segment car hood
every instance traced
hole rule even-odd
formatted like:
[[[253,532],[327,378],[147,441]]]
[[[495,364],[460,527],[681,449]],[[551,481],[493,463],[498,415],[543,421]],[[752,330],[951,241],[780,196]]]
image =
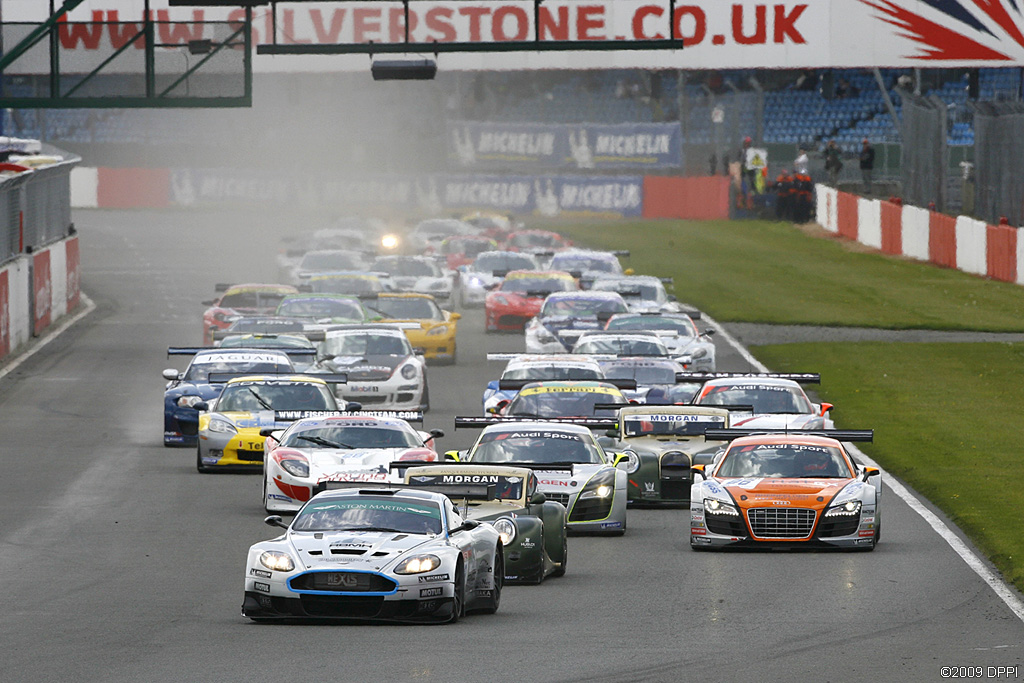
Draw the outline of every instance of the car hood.
[[[321,364],[330,371],[348,374],[348,381],[378,381],[385,380],[391,377],[397,367],[403,364],[408,357],[396,355],[366,355],[364,356],[337,356]]]
[[[748,415],[736,414],[731,424],[731,428],[744,429],[819,429],[824,427],[823,418],[814,414],[764,414]]]
[[[175,398],[188,395],[188,396],[197,395],[207,400],[218,397],[223,388],[223,384],[218,384],[214,385],[201,383],[182,383],[170,388],[166,390],[165,397],[170,398]]]
[[[807,508],[822,509],[845,488],[852,483],[850,479],[812,479],[746,478],[742,479],[714,479],[727,490],[741,507],[775,507],[781,501]]]
[[[571,472],[563,470],[546,470],[539,468],[534,469],[538,479],[538,490],[544,493],[557,493],[574,494],[579,493],[592,477],[607,466],[600,464],[576,464]]]
[[[393,562],[406,553],[437,538],[432,536],[388,532],[356,531],[314,533],[289,531],[287,535],[303,567],[310,568],[317,566],[343,566],[378,569]]]

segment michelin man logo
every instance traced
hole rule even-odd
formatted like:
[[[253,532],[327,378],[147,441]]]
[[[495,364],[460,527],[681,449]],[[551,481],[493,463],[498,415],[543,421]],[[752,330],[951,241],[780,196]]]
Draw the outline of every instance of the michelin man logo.
[[[422,186],[418,180],[415,183],[415,190],[418,204],[420,208],[430,213],[437,213],[441,211],[443,206],[439,196],[437,184],[434,178],[428,178],[426,181],[426,187]]]
[[[534,180],[535,202],[536,210],[540,215],[549,217],[556,216],[560,213],[560,208],[559,201],[554,189],[554,184],[552,179],[548,178],[543,188],[540,180]]]
[[[475,145],[472,137],[472,133],[468,127],[463,126],[460,128],[453,128],[452,135],[456,158],[462,166],[472,166],[475,162]]]
[[[570,133],[569,140],[572,156],[576,163],[578,169],[590,169],[594,168],[594,162],[593,155],[590,148],[586,129],[581,129]]]

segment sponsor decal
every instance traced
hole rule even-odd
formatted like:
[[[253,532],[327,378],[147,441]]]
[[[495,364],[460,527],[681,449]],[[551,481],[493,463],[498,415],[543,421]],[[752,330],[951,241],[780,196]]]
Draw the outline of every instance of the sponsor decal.
[[[66,303],[69,311],[78,305],[80,297],[80,255],[78,238],[72,238],[66,244]],[[0,347],[0,355],[2,355],[2,347]]]
[[[254,576],[262,578],[271,578],[273,572],[269,571],[252,568],[249,573]]]
[[[347,574],[326,574],[326,582],[328,586],[333,587],[356,588],[358,585],[358,579],[355,575]]]
[[[691,536],[702,536],[706,535],[706,530],[702,528],[691,528]]]
[[[372,385],[357,385],[349,384],[346,388],[346,392],[359,393],[371,393],[380,391],[380,386]]]
[[[691,543],[696,544],[707,545],[711,544],[711,539],[705,537],[698,536],[694,537],[691,537]]]
[[[655,493],[655,482],[644,482],[644,494],[651,493]]]
[[[497,475],[444,475],[442,478],[442,483],[461,484],[496,484],[500,482],[501,477]]]
[[[546,479],[540,479],[538,484],[542,485],[564,487],[573,487],[577,486],[577,482],[568,480]]]
[[[646,415],[636,414],[631,414],[626,417],[627,421],[666,422],[714,422],[719,423],[724,422],[724,416],[700,415],[664,414],[650,414]]]
[[[207,354],[195,357],[193,361],[194,365],[233,363],[279,363],[283,360],[280,355],[259,354],[244,352],[224,352]]]
[[[373,544],[362,543],[354,540],[346,539],[347,540],[335,541],[330,544],[330,548],[340,548],[344,547],[362,549],[369,549],[374,547]]]
[[[493,593],[493,589],[478,589],[476,592],[478,597],[485,598],[490,598]]]
[[[293,500],[287,496],[271,493],[273,494],[268,494],[268,498],[275,500],[289,501]]]
[[[480,439],[480,443],[510,439],[544,439],[574,441],[584,441],[583,435],[579,434],[561,432],[545,431],[535,431],[527,432],[509,431],[507,432],[492,432],[483,434]]]
[[[439,574],[423,576],[418,576],[418,583],[432,583],[442,581],[446,581],[450,580],[450,575],[446,573],[444,574]]]
[[[261,592],[266,593],[270,593],[270,585],[265,583],[258,582],[254,582],[253,586],[255,590]]]
[[[443,596],[443,587],[433,587],[431,588],[424,588],[419,590],[420,597],[439,597]]]
[[[608,522],[604,522],[599,526],[603,529],[614,529],[622,527],[622,522],[616,521],[612,521]]]
[[[315,417],[330,417],[345,414],[340,411],[327,411],[305,410],[294,410],[292,411],[275,411],[273,416],[274,422],[282,422],[295,421],[306,418]]]

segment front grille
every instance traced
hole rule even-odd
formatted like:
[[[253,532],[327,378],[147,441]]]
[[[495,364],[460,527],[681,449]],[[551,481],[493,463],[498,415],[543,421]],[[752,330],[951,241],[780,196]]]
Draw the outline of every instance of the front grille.
[[[502,326],[508,326],[525,327],[526,323],[532,318],[516,315],[503,315],[498,318],[497,323]]]
[[[569,516],[568,522],[581,522],[594,521],[605,519],[610,513],[612,502],[612,497],[603,499],[595,498],[583,500],[578,498]]]
[[[414,398],[414,394],[410,393],[398,393],[396,399],[396,403],[406,403],[411,402]]]
[[[384,404],[388,399],[387,395],[375,394],[354,394],[347,397],[345,400],[350,401],[358,402],[363,405]]]
[[[289,583],[292,589],[298,591],[308,590],[342,592],[391,592],[397,588],[397,584],[392,580],[378,574],[358,572],[310,572],[290,579]]]
[[[747,511],[747,516],[753,536],[760,538],[809,538],[814,525],[816,514],[815,510],[783,507],[773,507],[771,508],[754,508]]]
[[[303,610],[310,616],[319,617],[333,617],[368,618],[376,616],[380,613],[383,602],[383,597],[345,596],[330,596],[303,594],[300,599]]]
[[[860,514],[829,518],[823,518],[819,525],[817,535],[822,538],[848,536],[854,534],[858,529],[860,522]]]
[[[560,503],[564,506],[568,507],[570,498],[570,494],[549,493],[545,493],[545,496],[548,501],[552,501]]]
[[[347,375],[349,381],[359,381],[368,382],[385,381],[391,377],[391,371],[372,370],[366,369],[351,368],[344,371]]]
[[[237,452],[237,459],[240,460],[250,462],[262,462],[264,459],[264,453],[262,450],[258,451],[254,450],[238,449]]]
[[[747,532],[742,521],[738,516],[705,514],[705,521],[707,529],[710,533],[735,537],[747,537]]]

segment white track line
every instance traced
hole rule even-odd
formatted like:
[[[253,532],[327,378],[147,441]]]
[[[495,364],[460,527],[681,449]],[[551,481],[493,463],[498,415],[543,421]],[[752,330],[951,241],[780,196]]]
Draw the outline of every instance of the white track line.
[[[81,292],[80,298],[84,306],[82,310],[63,322],[44,336],[27,351],[18,357],[0,371],[0,380],[16,369],[24,362],[33,356],[71,326],[95,310],[96,306],[92,300]]]
[[[1021,621],[1024,621],[1024,604],[1014,589],[1010,586],[993,571],[936,515],[923,504],[919,499],[897,480],[885,472],[884,479],[888,487],[898,496],[907,503],[910,508],[924,519],[932,528],[995,593]],[[702,318],[715,328],[722,338],[740,354],[748,363],[760,372],[769,372],[768,368],[757,359],[716,321],[708,315],[702,313]],[[863,462],[872,467],[881,467],[854,445],[847,444],[848,450]]]

